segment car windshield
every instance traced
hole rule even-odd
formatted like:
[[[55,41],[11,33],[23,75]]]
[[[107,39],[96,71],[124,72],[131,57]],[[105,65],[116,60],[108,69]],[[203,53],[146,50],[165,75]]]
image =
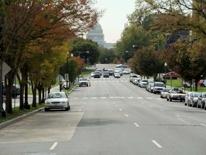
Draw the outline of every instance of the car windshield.
[[[49,94],[48,98],[66,98],[66,94],[64,93],[53,93]]]
[[[155,83],[154,86],[160,87],[164,87],[166,86],[162,83]]]
[[[201,95],[199,93],[195,93],[194,92],[193,97],[199,97]]]

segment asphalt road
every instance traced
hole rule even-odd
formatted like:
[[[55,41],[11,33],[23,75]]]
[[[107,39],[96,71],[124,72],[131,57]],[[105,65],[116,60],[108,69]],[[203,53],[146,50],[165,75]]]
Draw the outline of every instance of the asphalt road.
[[[128,77],[123,77],[119,79],[91,79],[91,87],[86,87],[78,88],[70,95],[71,111],[67,112],[61,111],[41,112],[34,115],[1,130],[0,131],[0,155],[206,155],[206,111],[196,108],[186,107],[183,103],[173,102],[167,102],[166,100],[160,99],[159,95],[150,94],[143,89],[137,87],[130,83]]]

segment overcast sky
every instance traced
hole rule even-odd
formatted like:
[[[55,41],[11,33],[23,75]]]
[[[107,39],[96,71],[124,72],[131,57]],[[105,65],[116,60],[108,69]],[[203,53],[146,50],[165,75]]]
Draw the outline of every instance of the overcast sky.
[[[122,32],[124,28],[124,26],[127,22],[127,16],[133,12],[135,7],[135,0],[95,0],[97,1],[96,6],[98,9],[103,10],[104,10],[104,14],[103,15],[100,19],[99,23],[100,23],[103,29],[105,37],[105,41],[108,42],[115,43],[118,39],[119,41]]]

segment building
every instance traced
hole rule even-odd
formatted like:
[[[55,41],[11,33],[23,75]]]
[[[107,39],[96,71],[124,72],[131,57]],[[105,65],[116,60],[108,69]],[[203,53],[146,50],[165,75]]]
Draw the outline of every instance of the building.
[[[110,43],[106,43],[104,39],[104,35],[103,30],[100,24],[98,22],[94,27],[94,28],[90,30],[86,36],[86,39],[89,39],[98,43],[98,45],[103,47],[105,48],[109,48],[107,49],[113,48],[114,44]]]

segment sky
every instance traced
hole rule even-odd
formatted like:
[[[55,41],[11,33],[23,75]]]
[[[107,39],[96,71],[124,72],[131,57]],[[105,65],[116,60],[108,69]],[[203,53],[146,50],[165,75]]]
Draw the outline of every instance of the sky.
[[[105,37],[105,41],[109,43],[114,43],[121,38],[121,34],[123,30],[125,25],[128,21],[127,20],[127,16],[133,12],[135,7],[135,0],[96,0],[96,4],[95,7],[99,10],[103,10],[103,14],[99,21],[99,22],[102,27]]]

